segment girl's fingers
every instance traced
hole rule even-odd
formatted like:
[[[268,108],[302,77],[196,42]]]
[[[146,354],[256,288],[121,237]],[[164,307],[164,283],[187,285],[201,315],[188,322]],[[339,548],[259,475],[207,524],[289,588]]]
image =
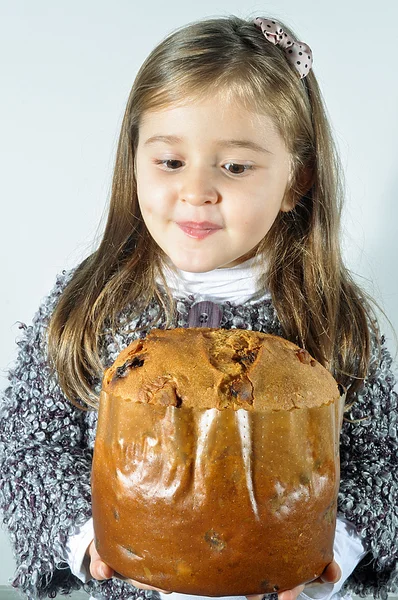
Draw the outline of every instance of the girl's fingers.
[[[321,584],[326,583],[335,583],[339,581],[341,577],[342,573],[340,566],[333,560],[325,569],[321,576],[306,585],[306,587],[310,588],[315,587]]]
[[[88,552],[90,559],[90,573],[92,577],[98,580],[102,580],[109,579],[114,575],[114,571],[111,567],[101,560],[100,556],[97,551],[93,540],[90,544]]]
[[[90,572],[93,578],[100,580],[110,579],[114,575],[114,570],[100,559],[96,560],[92,560],[90,566]]]
[[[296,600],[300,593],[305,589],[305,585],[301,585],[296,587],[291,590],[287,590],[278,594],[278,600]]]
[[[326,568],[324,572],[322,574],[320,578],[323,582],[334,583],[335,583],[340,580],[342,573],[341,569],[337,562],[333,560]]]

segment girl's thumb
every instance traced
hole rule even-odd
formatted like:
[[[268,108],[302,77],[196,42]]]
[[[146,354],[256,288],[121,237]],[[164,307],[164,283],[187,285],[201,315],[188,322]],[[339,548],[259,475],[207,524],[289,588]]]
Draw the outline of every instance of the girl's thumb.
[[[90,570],[93,577],[100,580],[106,579],[110,579],[113,575],[114,572],[112,568],[101,560],[99,559],[91,562]]]
[[[108,565],[103,561],[101,560],[100,556],[97,551],[93,540],[90,544],[89,548],[90,566],[90,572],[93,578],[101,580],[110,578],[114,575],[114,570]]]
[[[340,567],[337,563],[337,562],[333,560],[332,563],[330,563],[321,576],[321,579],[325,582],[331,583],[335,583],[339,581],[342,575],[342,572]]]

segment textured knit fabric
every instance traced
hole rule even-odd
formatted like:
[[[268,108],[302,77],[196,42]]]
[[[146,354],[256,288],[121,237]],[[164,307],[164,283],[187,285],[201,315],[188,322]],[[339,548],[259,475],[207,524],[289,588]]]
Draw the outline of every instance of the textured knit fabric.
[[[64,273],[58,277],[53,290],[41,305],[30,326],[23,325],[16,364],[9,374],[10,385],[4,392],[1,411],[0,446],[0,505],[14,550],[17,568],[12,584],[20,589],[29,598],[53,597],[59,592],[67,593],[80,587],[97,598],[128,599],[158,597],[156,592],[138,590],[117,579],[101,582],[92,580],[84,584],[73,575],[64,559],[66,541],[91,515],[90,475],[97,420],[97,411],[81,411],[64,398],[55,376],[50,376],[47,360],[46,328],[57,301],[72,273]],[[356,423],[344,422],[341,438],[341,481],[338,510],[349,522],[353,523],[371,550],[346,582],[344,590],[386,598],[389,591],[396,591],[398,587],[397,430],[397,397],[391,357],[383,341],[381,361],[373,349],[375,367],[366,379],[348,416],[350,420],[363,419]],[[152,327],[165,328],[165,316],[154,300],[138,318],[131,320],[128,307],[121,313],[115,338],[107,329],[101,352],[105,367],[110,366],[120,351],[138,337],[143,338]],[[258,301],[235,306],[228,302],[222,303],[223,315],[221,327],[248,329],[283,335],[272,300]],[[193,297],[179,300],[171,327],[187,327],[189,308],[196,301]],[[136,326],[144,328],[134,333]],[[98,379],[95,390],[101,387]]]

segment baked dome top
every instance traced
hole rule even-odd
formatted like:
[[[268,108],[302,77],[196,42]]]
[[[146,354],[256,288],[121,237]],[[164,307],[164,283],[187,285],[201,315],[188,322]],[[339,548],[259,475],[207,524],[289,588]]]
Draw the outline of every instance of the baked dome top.
[[[231,330],[204,328],[153,329],[144,339],[136,340],[122,351],[112,366],[105,371],[102,390],[114,397],[129,401],[168,406],[203,409],[245,409],[249,411],[267,411],[288,410],[321,406],[333,402],[340,397],[340,391],[337,383],[329,371],[318,362],[306,351],[284,338],[255,331],[236,329]]]

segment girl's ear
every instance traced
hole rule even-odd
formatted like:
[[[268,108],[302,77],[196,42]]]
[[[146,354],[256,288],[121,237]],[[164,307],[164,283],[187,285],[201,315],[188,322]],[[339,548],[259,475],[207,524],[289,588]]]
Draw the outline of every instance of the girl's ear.
[[[286,187],[285,195],[282,201],[280,210],[283,212],[288,212],[294,209],[296,205],[303,196],[308,193],[311,188],[313,184],[313,170],[310,166],[306,168],[302,169],[298,181],[294,184]]]

